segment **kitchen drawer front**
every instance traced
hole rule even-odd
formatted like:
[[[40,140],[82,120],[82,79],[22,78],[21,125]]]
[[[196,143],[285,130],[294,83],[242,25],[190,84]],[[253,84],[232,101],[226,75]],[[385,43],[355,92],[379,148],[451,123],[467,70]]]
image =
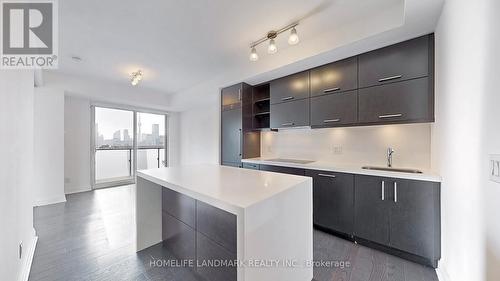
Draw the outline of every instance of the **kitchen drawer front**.
[[[310,170],[306,170],[306,176],[313,177],[313,218],[314,224],[351,236],[353,234],[354,220],[354,175],[342,173]]]
[[[421,122],[432,122],[434,118],[430,110],[433,100],[430,100],[428,82],[428,78],[421,78],[412,80],[373,87],[361,89],[359,91],[358,118],[359,123],[395,123],[408,121]]]
[[[237,266],[219,266],[221,267],[205,265],[203,263],[207,263],[213,261],[222,261],[223,263],[232,261],[236,261],[237,257],[236,253],[230,252],[202,234],[198,233],[196,238],[197,244],[197,270],[198,274],[208,281],[237,281]]]
[[[321,66],[310,71],[311,97],[332,93],[352,90],[357,89],[358,85],[357,79],[358,75],[357,57],[353,57],[347,59]]]
[[[310,99],[305,99],[296,101],[277,104],[272,104],[270,110],[270,128],[282,128],[304,126],[309,126]]]
[[[305,174],[305,169],[296,168],[290,167],[286,167],[270,165],[265,165],[261,164],[260,166],[260,170],[267,171],[282,173],[296,175],[304,176]]]
[[[280,103],[288,101],[304,99],[310,97],[309,78],[309,71],[306,71],[295,74],[274,80],[270,82],[270,104]]]
[[[349,124],[355,124],[357,120],[358,95],[356,90],[342,93],[338,93],[320,96],[311,98],[311,126],[316,127],[330,127]]]
[[[232,86],[225,88],[222,89],[221,98],[222,105],[222,110],[229,110],[234,109],[241,108],[242,104],[242,84],[237,84]]]
[[[195,230],[184,223],[165,212],[162,212],[162,234],[163,246],[169,250],[176,258],[183,260],[195,260],[195,246],[196,234]]]
[[[237,245],[237,219],[235,215],[228,212],[199,201],[197,201],[197,209],[196,207],[197,219],[196,230],[222,246],[227,250],[233,253],[236,253]]]
[[[259,164],[249,163],[243,163],[243,168],[251,169],[255,170],[259,170],[260,168],[259,169]]]
[[[363,54],[359,55],[359,86],[360,88],[416,78],[429,75],[429,40],[430,36],[426,35],[421,37],[390,46]]]
[[[192,227],[193,229],[195,226],[196,204],[196,200],[187,196],[167,188],[162,188],[162,210],[167,213],[179,220]]]

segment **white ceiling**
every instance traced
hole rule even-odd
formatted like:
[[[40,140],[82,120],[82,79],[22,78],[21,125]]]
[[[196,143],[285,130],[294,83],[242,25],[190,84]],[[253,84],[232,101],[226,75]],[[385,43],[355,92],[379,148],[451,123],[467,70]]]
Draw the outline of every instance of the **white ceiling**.
[[[246,1],[224,0],[206,0],[186,1],[164,0],[133,1],[128,0],[66,0],[59,1],[60,55],[59,68],[56,72],[128,84],[128,74],[138,69],[143,69],[144,79],[140,87],[170,94],[182,92],[208,81],[224,82],[219,78],[236,69],[242,69],[254,74],[292,63],[288,58],[306,58],[339,46],[335,40],[318,40],[326,36],[336,36],[354,40],[406,24],[408,9],[418,10],[418,14],[428,16],[436,14],[434,10],[441,7],[442,0],[405,0],[260,0]],[[271,56],[265,53],[265,45],[258,47],[260,58],[257,63],[248,62],[249,43],[265,35],[267,31],[278,28],[300,19],[300,24],[297,29],[301,40],[299,45],[289,47],[286,42],[286,34],[277,40],[279,52]],[[74,54],[84,60],[78,63],[70,59]],[[437,19],[422,19],[422,25]],[[290,56],[285,53],[300,53],[300,56]]]

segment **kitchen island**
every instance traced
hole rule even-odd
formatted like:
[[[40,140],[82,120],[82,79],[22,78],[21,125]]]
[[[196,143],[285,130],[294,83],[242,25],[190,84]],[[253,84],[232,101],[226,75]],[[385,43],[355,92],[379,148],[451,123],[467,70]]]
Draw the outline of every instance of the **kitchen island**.
[[[208,164],[144,170],[138,172],[136,195],[136,246],[139,251],[161,242],[179,260],[184,262],[200,275],[208,280],[264,281],[269,280],[311,280],[313,276],[312,260],[313,256],[312,179],[307,177],[227,167]]]

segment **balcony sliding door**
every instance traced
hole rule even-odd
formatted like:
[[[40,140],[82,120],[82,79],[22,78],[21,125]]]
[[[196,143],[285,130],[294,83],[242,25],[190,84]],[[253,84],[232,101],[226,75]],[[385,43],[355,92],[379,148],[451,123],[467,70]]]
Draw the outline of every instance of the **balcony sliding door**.
[[[146,112],[139,112],[134,110],[92,106],[92,113],[92,145],[92,178],[93,188],[101,188],[134,183],[136,169],[148,169],[166,166],[166,115]]]

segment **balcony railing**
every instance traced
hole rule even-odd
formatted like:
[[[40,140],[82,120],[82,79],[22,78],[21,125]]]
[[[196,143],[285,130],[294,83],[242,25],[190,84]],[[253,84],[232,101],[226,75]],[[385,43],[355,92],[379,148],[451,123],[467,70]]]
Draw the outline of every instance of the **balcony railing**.
[[[96,173],[96,179],[97,181],[109,179],[132,177],[133,173],[133,147],[129,146],[122,146],[120,147],[102,147],[96,148],[96,157],[95,161],[96,165],[95,169]],[[165,153],[165,146],[137,146],[137,169],[139,170],[143,169],[158,168],[162,166],[166,166]]]

